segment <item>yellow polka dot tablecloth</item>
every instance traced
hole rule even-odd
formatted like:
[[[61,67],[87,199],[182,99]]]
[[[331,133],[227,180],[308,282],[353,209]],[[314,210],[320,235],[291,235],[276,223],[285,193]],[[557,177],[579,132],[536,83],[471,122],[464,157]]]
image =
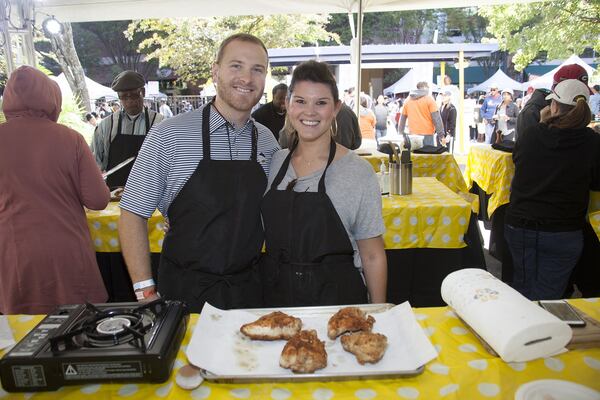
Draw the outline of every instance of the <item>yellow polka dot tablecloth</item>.
[[[117,226],[120,214],[119,202],[110,202],[106,209],[98,211],[88,210],[86,213],[88,226],[96,252],[121,252]],[[148,220],[148,233],[151,252],[157,253],[161,252],[164,235],[164,217],[157,211]]]
[[[467,230],[470,214],[469,204],[434,178],[413,178],[413,194],[408,196],[383,196],[383,216],[386,227],[385,244],[387,249],[396,249],[420,247],[439,248],[458,248],[465,247],[463,237]],[[119,241],[117,225],[120,213],[118,202],[111,202],[104,211],[87,211],[87,221],[96,252],[121,252]],[[148,233],[151,252],[160,253],[164,237],[164,219],[158,211],[148,221]],[[414,225],[411,221],[417,221]]]
[[[187,361],[184,352],[190,340],[198,315],[191,315],[189,326],[170,378],[167,382],[157,384],[139,383],[102,383],[63,387],[55,392],[23,393],[8,393],[0,388],[0,399],[60,399],[64,400],[131,399],[195,399],[218,400],[228,399],[285,400],[358,400],[435,399],[468,400],[493,399],[512,400],[521,385],[541,379],[550,379],[570,381],[600,391],[600,348],[574,350],[535,361],[508,364],[486,352],[478,340],[448,307],[414,309],[416,318],[438,352],[438,357],[426,365],[423,373],[414,377],[339,381],[256,383],[239,383],[233,384],[205,382],[195,390],[187,391],[180,388],[175,384],[175,374]],[[16,340],[20,339],[41,320],[43,316],[21,316],[7,316]],[[572,304],[596,319],[600,321],[600,299],[571,299]]]
[[[434,178],[413,178],[413,194],[403,196],[383,196],[383,216],[386,227],[384,239],[386,249],[423,248],[461,248],[466,246],[463,240],[468,228],[471,211],[471,205],[458,195]]]
[[[470,189],[475,181],[480,188],[490,195],[488,206],[488,216],[492,216],[494,211],[502,205],[509,203],[510,193],[510,186],[514,175],[515,169],[512,157],[512,153],[504,152],[491,148],[491,145],[483,144],[477,144],[470,147],[464,176],[468,186]]]
[[[600,241],[600,192],[590,192],[589,216],[588,214],[590,223]]]
[[[411,157],[413,164],[413,177],[434,177],[443,183],[455,193],[468,191],[460,169],[453,155],[449,153],[437,154],[416,154],[412,153]],[[361,157],[368,161],[373,167],[376,172],[380,172],[380,166],[382,159],[388,167],[389,155],[382,153]]]

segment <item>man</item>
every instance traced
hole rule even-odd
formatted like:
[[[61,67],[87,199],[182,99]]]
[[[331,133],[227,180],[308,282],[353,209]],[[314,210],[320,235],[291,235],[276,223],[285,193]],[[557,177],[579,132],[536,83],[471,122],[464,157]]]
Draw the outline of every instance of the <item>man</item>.
[[[502,97],[499,91],[497,84],[493,83],[490,87],[490,91],[489,95],[485,97],[484,101],[480,110],[481,117],[483,121],[485,128],[485,143],[493,143],[491,139],[494,133],[495,123],[497,122],[492,118],[496,114],[496,110],[498,106],[502,101]]]
[[[375,129],[376,131],[376,137],[377,143],[379,143],[379,139],[387,134],[387,120],[389,111],[385,103],[385,99],[383,95],[379,95],[377,99],[377,104],[374,109],[376,120],[376,125]]]
[[[517,140],[519,135],[523,135],[527,128],[540,122],[543,110],[548,110],[544,113],[549,112],[550,101],[545,98],[552,92],[544,87],[533,91],[532,95],[517,117],[517,127],[515,140]],[[588,75],[586,70],[581,66],[577,64],[571,64],[561,67],[554,75],[552,89],[561,81],[567,79],[577,79],[586,84],[588,83]]]
[[[120,204],[121,212],[119,231],[121,245],[137,298],[144,301],[156,298],[158,291],[163,298],[186,301],[191,312],[200,312],[206,301],[219,308],[234,308],[257,307],[262,305],[262,290],[256,264],[261,252],[264,236],[259,208],[267,185],[268,170],[272,156],[279,148],[274,137],[264,126],[254,123],[250,116],[251,110],[263,94],[268,63],[267,51],[260,39],[248,34],[235,34],[222,41],[212,68],[212,77],[217,89],[216,98],[203,107],[167,120],[154,128],[140,151]],[[147,231],[147,220],[157,208],[168,219],[170,226],[164,241],[156,285],[152,278]]]
[[[358,118],[352,109],[346,104],[342,103],[339,111],[336,117],[336,122],[334,125],[334,140],[338,143],[352,150],[358,149],[362,143],[362,137]]]
[[[167,119],[173,117],[173,114],[171,109],[167,103],[166,99],[162,98],[160,101],[159,113],[163,116],[163,119]]]
[[[288,88],[286,84],[278,84],[272,88],[272,101],[267,103],[255,111],[252,116],[255,120],[270,129],[277,140],[279,139],[279,133],[285,122],[286,111],[285,106],[285,101]]]
[[[436,133],[438,138],[445,136],[442,122],[438,108],[434,100],[429,94],[429,87],[427,82],[418,82],[416,90],[409,92],[409,98],[403,106],[399,123],[398,133],[402,135],[405,129],[407,118],[409,121],[409,129],[411,134],[415,134],[423,136],[423,145],[436,146],[436,139],[433,134]]]
[[[127,159],[137,155],[150,128],[162,120],[162,116],[147,108],[143,104],[145,91],[144,87],[145,81],[142,75],[134,71],[124,71],[115,77],[111,87],[117,94],[123,105],[123,111],[117,111],[100,122],[95,130],[92,141],[91,149],[101,170],[106,171],[116,166]],[[107,185],[111,188],[124,186],[131,170],[132,162],[107,177]]]
[[[589,106],[592,114],[592,118],[596,117],[596,118],[600,117],[600,85],[594,85],[591,89],[593,93],[590,97],[589,102]]]
[[[455,134],[457,111],[451,100],[452,96],[452,91],[446,90],[442,95],[442,103],[440,111],[440,114],[444,128],[444,136],[441,140],[442,145],[449,147],[452,153]]]

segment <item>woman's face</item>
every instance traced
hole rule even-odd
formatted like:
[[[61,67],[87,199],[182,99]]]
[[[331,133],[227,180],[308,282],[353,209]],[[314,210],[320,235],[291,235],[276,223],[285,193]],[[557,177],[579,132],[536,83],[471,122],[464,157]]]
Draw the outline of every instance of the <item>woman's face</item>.
[[[505,103],[508,103],[512,101],[512,97],[509,93],[505,92],[503,95],[503,99]]]
[[[330,87],[326,84],[307,81],[301,81],[296,83],[290,97],[286,102],[287,114],[293,127],[298,133],[299,139],[303,141],[313,141],[317,140],[326,134],[329,135],[331,125],[340,107],[341,101],[335,102]]]

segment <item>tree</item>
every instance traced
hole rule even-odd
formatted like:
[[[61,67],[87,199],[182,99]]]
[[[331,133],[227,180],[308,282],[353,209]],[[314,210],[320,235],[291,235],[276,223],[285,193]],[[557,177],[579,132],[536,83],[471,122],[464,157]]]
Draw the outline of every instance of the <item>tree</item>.
[[[75,97],[80,103],[82,108],[87,112],[91,111],[90,99],[85,80],[84,72],[79,59],[74,45],[72,28],[70,23],[62,23],[63,29],[60,33],[49,36],[53,52],[64,73],[71,90]]]
[[[447,25],[446,36],[454,29],[460,31],[467,42],[480,43],[486,33],[486,29],[488,22],[486,18],[478,14],[476,7],[468,7],[464,8],[453,8],[444,10],[447,17]]]
[[[101,57],[109,57],[113,65],[117,66],[118,72],[125,70],[134,70],[142,74],[147,80],[152,69],[157,67],[152,63],[147,63],[144,55],[138,51],[138,47],[141,41],[147,38],[152,33],[146,34],[141,34],[137,33],[129,38],[125,35],[131,20],[124,20],[122,21],[109,21],[87,22],[75,24],[73,28],[76,39],[75,45],[78,49],[82,49],[82,64],[86,66],[98,65]]]
[[[501,47],[510,52],[514,53],[513,61],[517,70],[521,70],[539,56],[540,52],[547,52],[547,59],[556,59],[565,58],[573,54],[580,54],[589,46],[600,52],[600,0],[555,0],[543,2],[481,7],[478,13],[489,20],[488,31],[497,38]]]
[[[436,10],[416,10],[414,11],[406,11],[371,13],[365,13],[363,17],[363,44],[415,44],[420,42],[426,27],[435,23],[436,19]],[[338,33],[342,43],[349,45],[352,38],[349,25],[347,14],[332,14],[329,24],[327,26],[328,31]]]
[[[327,32],[324,27],[328,21],[329,16],[287,15],[271,15],[267,16],[245,16],[180,19],[142,20],[131,23],[127,31],[127,36],[131,41],[139,34],[151,33],[150,37],[140,41],[139,50],[146,53],[148,58],[158,59],[161,67],[166,66],[173,68],[181,79],[194,82],[205,80],[210,76],[210,69],[218,46],[223,39],[236,32],[251,33],[262,39],[267,48],[289,47],[300,46],[306,43],[313,44],[319,40],[339,42],[338,35]]]

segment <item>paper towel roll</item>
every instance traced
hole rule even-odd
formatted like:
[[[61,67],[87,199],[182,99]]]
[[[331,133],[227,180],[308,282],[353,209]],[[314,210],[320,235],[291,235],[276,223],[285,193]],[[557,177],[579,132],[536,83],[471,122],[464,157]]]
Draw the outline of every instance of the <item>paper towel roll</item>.
[[[548,312],[484,270],[478,269],[464,269],[449,274],[442,283],[441,294],[445,302],[498,353],[505,362],[523,362],[550,355],[562,350],[572,337],[572,331],[569,325]]]

